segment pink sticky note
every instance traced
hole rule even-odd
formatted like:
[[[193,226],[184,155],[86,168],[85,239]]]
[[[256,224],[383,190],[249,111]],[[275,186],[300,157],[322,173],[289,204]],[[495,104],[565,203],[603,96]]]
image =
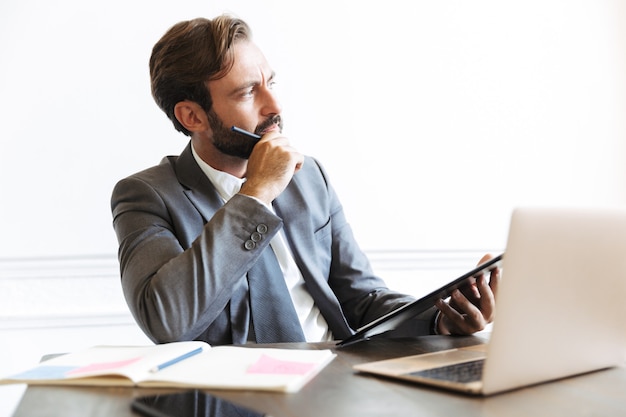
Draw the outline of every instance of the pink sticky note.
[[[280,360],[264,354],[260,357],[258,361],[252,365],[247,369],[247,373],[252,374],[280,374],[301,375],[305,375],[317,365],[314,363],[305,363],[301,362]]]
[[[90,372],[97,372],[114,370],[125,366],[138,361],[142,357],[137,357],[122,361],[110,362],[96,363],[77,368],[67,373],[67,375],[71,375]]]

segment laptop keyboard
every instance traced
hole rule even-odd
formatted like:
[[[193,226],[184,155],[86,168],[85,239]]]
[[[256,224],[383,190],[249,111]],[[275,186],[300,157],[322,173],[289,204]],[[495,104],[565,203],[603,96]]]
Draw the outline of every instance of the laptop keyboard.
[[[482,378],[482,372],[484,363],[484,359],[481,359],[472,361],[461,363],[420,371],[409,373],[408,375],[423,377],[434,379],[464,383],[476,381],[480,381]]]

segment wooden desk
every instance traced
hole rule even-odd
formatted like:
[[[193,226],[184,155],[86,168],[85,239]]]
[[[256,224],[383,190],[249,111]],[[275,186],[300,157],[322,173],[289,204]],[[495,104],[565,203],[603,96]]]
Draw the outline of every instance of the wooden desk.
[[[622,367],[588,374],[485,398],[472,397],[356,373],[352,369],[353,364],[369,361],[476,344],[484,341],[478,337],[460,337],[429,336],[413,339],[391,340],[373,340],[334,350],[339,356],[298,393],[292,394],[214,390],[209,392],[275,417],[290,417],[417,416],[495,416],[499,417],[584,416],[626,416],[626,369]],[[53,416],[76,417],[97,416],[137,416],[130,409],[130,402],[134,397],[156,393],[175,392],[170,390],[111,388],[30,387],[26,391],[13,417]],[[334,344],[281,344],[276,346],[287,348],[334,348]]]

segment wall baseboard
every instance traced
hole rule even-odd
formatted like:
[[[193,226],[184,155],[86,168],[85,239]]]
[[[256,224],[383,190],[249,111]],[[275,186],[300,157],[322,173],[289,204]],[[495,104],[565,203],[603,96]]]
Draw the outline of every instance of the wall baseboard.
[[[95,256],[75,256],[39,258],[0,259],[0,330],[20,330],[46,328],[104,327],[132,326],[136,325],[126,304],[121,290],[118,261],[114,254]],[[376,273],[385,279],[390,288],[419,296],[468,270],[475,265],[484,252],[473,250],[442,251],[386,250],[369,250],[367,254]]]
[[[114,324],[133,323],[122,294],[119,279],[119,269],[116,256],[102,256],[76,256],[41,258],[0,259],[0,329],[55,327],[98,326],[108,323]]]

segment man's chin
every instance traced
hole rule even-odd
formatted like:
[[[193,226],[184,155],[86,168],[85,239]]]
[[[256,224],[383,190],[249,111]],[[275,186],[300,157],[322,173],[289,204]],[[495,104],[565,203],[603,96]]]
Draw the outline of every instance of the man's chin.
[[[251,154],[251,151],[247,153],[229,150],[220,150],[224,155],[237,158],[244,160],[248,160]]]
[[[230,146],[225,146],[221,144],[214,141],[214,147],[218,150],[223,154],[230,157],[234,157],[246,160],[249,158],[253,150],[254,146],[236,146],[238,147]]]

